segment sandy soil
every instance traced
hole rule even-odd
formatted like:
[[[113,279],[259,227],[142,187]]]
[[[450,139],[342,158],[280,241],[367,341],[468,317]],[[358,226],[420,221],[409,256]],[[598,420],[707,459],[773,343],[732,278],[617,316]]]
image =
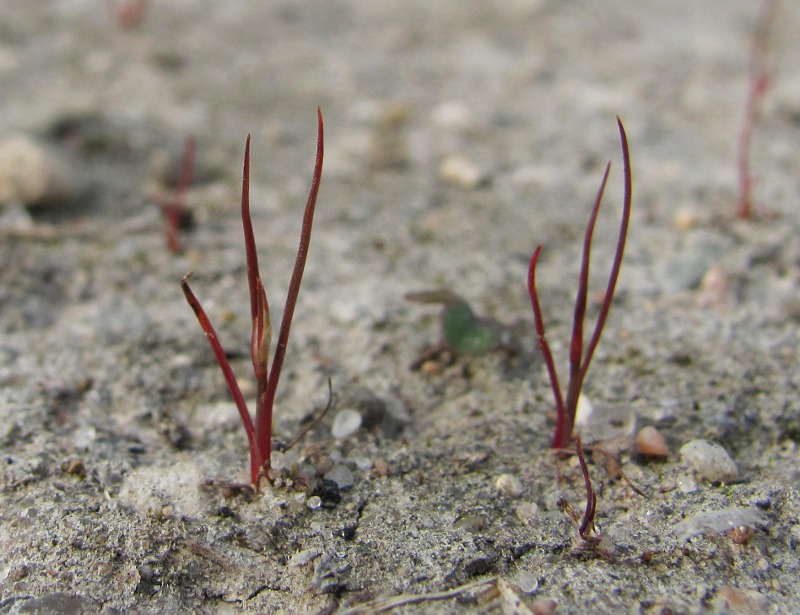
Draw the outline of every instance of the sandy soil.
[[[736,221],[735,148],[747,90],[748,51],[758,8],[752,1],[660,2],[514,0],[494,3],[326,1],[317,3],[190,0],[155,2],[137,28],[118,28],[101,0],[4,0],[0,16],[0,141],[20,144],[20,138],[48,163],[21,165],[42,199],[25,196],[0,159],[0,185],[13,184],[0,205],[0,613],[335,612],[531,612],[737,613],[791,612],[800,599],[799,467],[800,173],[800,9],[783,2],[769,43],[773,80],[752,145],[759,219]],[[336,406],[298,448],[282,484],[257,497],[230,484],[248,481],[246,438],[218,367],[178,283],[188,270],[249,397],[255,393],[248,366],[249,308],[237,197],[245,136],[253,137],[253,213],[265,281],[276,321],[280,317],[312,169],[318,104],[326,120],[326,160],[315,231],[276,406],[276,438],[285,442],[327,399],[327,378],[332,378]],[[553,403],[545,369],[536,350],[525,276],[534,245],[545,244],[537,278],[558,366],[565,363],[582,234],[606,159],[613,165],[593,252],[592,318],[615,244],[623,183],[615,114],[626,123],[633,158],[634,212],[617,297],[584,390],[594,409],[580,428],[584,440],[616,455],[629,484],[599,452],[589,456],[601,546],[589,548],[557,502],[564,497],[581,512],[586,494],[577,461],[552,457]],[[407,292],[449,287],[482,314],[507,324],[517,350],[409,366],[440,339],[439,308],[405,301]],[[196,223],[179,255],[167,251],[157,196],[171,193],[186,136],[197,136],[197,166],[188,199]],[[722,445],[737,466],[720,479],[678,451],[696,438]],[[631,438],[647,424],[665,436],[671,454],[661,462],[636,456]],[[338,415],[350,409],[362,417],[360,429],[337,440],[331,432]]]

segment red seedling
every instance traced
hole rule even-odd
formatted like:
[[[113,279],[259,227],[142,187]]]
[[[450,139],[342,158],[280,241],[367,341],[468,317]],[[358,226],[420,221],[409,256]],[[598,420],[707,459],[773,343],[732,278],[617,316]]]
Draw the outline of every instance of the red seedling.
[[[535,272],[542,246],[537,246],[531,258],[528,276],[528,288],[533,310],[538,342],[548,371],[551,387],[554,395],[557,414],[555,432],[551,447],[555,449],[567,449],[572,439],[578,399],[593,355],[602,333],[611,305],[620,269],[626,241],[630,217],[632,193],[632,181],[630,159],[627,137],[621,121],[617,116],[623,156],[625,187],[622,217],[615,255],[605,294],[602,301],[596,325],[588,346],[584,351],[583,332],[587,303],[591,244],[595,224],[610,170],[610,162],[608,163],[588,222],[583,245],[583,255],[575,304],[570,349],[570,374],[565,398],[562,394],[552,354],[545,335],[545,328],[535,280]]]
[[[157,199],[166,223],[166,243],[168,250],[174,254],[183,253],[184,247],[180,235],[181,230],[191,226],[193,217],[187,207],[187,193],[192,181],[196,148],[196,139],[191,136],[186,139],[179,178],[173,200]]]
[[[321,112],[318,108],[318,133],[316,159],[311,187],[304,213],[299,246],[287,296],[276,347],[271,367],[267,366],[271,339],[271,328],[268,302],[260,274],[253,229],[250,214],[249,194],[250,136],[247,137],[244,161],[241,206],[251,307],[252,332],[251,337],[251,357],[257,384],[256,411],[255,422],[251,416],[228,360],[212,325],[201,305],[189,287],[188,280],[191,273],[184,277],[181,284],[185,297],[195,313],[216,357],[238,410],[247,435],[250,452],[251,481],[258,488],[260,475],[266,476],[269,470],[272,442],[273,407],[278,383],[288,343],[289,333],[310,243],[314,212],[321,179],[324,145],[323,121]]]
[[[737,171],[739,183],[739,197],[737,215],[740,219],[750,220],[753,216],[752,190],[754,183],[750,166],[750,154],[753,128],[758,120],[761,102],[770,84],[770,72],[767,61],[768,42],[771,29],[774,22],[778,4],[778,0],[766,0],[762,6],[754,33],[752,42],[749,66],[749,86],[745,109],[745,113],[737,145]]]

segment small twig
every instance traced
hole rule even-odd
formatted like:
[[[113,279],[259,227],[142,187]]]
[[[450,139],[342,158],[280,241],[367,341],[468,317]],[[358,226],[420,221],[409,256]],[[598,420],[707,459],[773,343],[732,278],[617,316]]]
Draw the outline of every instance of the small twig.
[[[497,582],[497,576],[461,585],[451,590],[412,595],[406,594],[388,598],[380,598],[339,612],[339,615],[364,615],[385,612],[401,606],[426,602],[445,600],[455,598],[463,594]]]

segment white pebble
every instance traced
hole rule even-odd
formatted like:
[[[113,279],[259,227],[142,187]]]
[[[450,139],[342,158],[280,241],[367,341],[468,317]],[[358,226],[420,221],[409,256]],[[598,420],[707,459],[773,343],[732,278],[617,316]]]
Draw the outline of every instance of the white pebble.
[[[285,460],[285,456],[283,452],[277,451],[272,451],[270,455],[270,468],[276,470],[282,469],[286,467]]]
[[[538,504],[531,502],[521,502],[516,508],[516,513],[519,518],[524,521],[527,521],[535,517],[538,513]]]
[[[433,123],[444,128],[459,130],[465,130],[471,127],[474,123],[469,107],[464,103],[460,101],[451,101],[442,103],[434,109],[432,115]]]
[[[324,475],[326,479],[334,481],[340,489],[344,489],[353,485],[354,481],[353,473],[344,465],[336,465]]]
[[[45,146],[25,135],[17,134],[8,137],[0,143],[0,205],[12,202],[17,202],[27,205],[36,205],[59,204],[69,197],[74,189],[64,162]]]
[[[361,427],[362,421],[362,417],[360,413],[353,409],[345,409],[337,413],[333,421],[331,432],[334,438],[340,440],[348,437],[356,432]]]
[[[468,189],[472,189],[476,187],[485,180],[485,176],[473,161],[459,155],[454,155],[444,159],[440,167],[439,173],[442,180],[451,185],[461,188]]]
[[[704,511],[688,517],[674,526],[673,531],[679,538],[686,540],[696,535],[706,533],[721,533],[742,526],[762,526],[766,524],[766,518],[762,512],[755,508],[733,506],[722,509],[710,511]]]
[[[502,474],[495,480],[495,486],[500,493],[505,496],[515,498],[520,496],[523,490],[522,482],[516,476],[509,474]]]
[[[320,508],[322,504],[322,499],[318,496],[311,496],[308,500],[307,504],[308,508],[312,510],[316,510]]]
[[[694,440],[684,445],[680,450],[681,457],[701,480],[705,480],[709,482],[725,482],[735,479],[738,475],[738,470],[735,463],[726,450],[720,445],[704,440]]]
[[[538,588],[539,580],[537,576],[530,572],[525,570],[520,570],[517,576],[516,583],[523,592],[527,594],[534,594]]]
[[[373,462],[371,458],[362,456],[357,456],[350,459],[356,466],[359,470],[366,471],[370,470],[373,466]]]

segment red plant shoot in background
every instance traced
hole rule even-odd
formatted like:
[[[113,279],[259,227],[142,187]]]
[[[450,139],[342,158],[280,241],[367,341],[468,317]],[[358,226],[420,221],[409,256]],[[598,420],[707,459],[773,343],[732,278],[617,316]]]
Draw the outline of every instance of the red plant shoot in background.
[[[761,102],[770,84],[770,72],[767,61],[767,54],[769,37],[778,7],[778,0],[766,0],[762,6],[754,33],[749,64],[749,87],[744,117],[737,145],[737,170],[739,185],[739,196],[737,215],[740,219],[750,220],[753,216],[753,199],[752,194],[754,182],[751,171],[750,158],[752,139],[752,133],[759,116]]]
[[[173,200],[157,199],[166,223],[165,237],[168,250],[175,255],[184,252],[184,246],[180,236],[181,229],[191,226],[192,217],[187,205],[187,192],[192,182],[196,149],[196,139],[192,135],[186,139],[183,153],[180,173]]]

